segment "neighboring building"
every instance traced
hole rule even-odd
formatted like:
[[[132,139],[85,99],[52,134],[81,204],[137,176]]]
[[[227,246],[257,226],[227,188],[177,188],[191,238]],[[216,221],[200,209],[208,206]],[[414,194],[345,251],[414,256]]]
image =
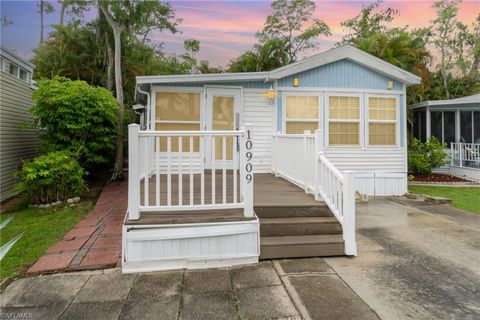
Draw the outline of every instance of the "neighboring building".
[[[455,99],[427,101],[410,106],[414,116],[412,135],[422,141],[426,141],[433,136],[437,137],[442,143],[446,143],[450,158],[450,164],[435,170],[438,173],[451,173],[459,176],[463,176],[471,179],[480,180],[480,94]]]
[[[267,72],[204,74],[137,77],[136,111],[143,113],[141,125],[129,125],[129,193],[128,212],[123,230],[123,268],[125,272],[181,268],[200,268],[256,262],[260,258],[342,255],[356,255],[355,228],[355,191],[371,195],[401,195],[407,191],[407,146],[406,87],[420,83],[420,78],[351,46],[341,46],[289,65]]]
[[[480,143],[480,94],[449,100],[439,100],[427,101],[409,106],[413,112],[414,118],[412,133],[415,138],[425,141],[434,136],[449,147],[451,142],[476,143]]]
[[[15,183],[14,173],[21,165],[23,160],[33,158],[36,154],[36,150],[39,144],[38,131],[34,129],[25,129],[21,126],[33,119],[28,110],[33,106],[32,95],[33,91],[32,76],[34,66],[11,51],[1,46],[0,53],[0,169],[1,191],[0,200],[2,201],[8,198]]]

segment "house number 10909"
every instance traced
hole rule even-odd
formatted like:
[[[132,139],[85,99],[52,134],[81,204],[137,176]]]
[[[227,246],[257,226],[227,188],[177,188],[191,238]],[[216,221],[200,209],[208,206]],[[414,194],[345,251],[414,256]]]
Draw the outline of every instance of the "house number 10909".
[[[249,150],[252,150],[253,145],[250,134],[250,130],[248,130],[247,133],[247,138],[245,143],[246,151],[247,149],[246,156],[246,165],[245,163],[246,177],[247,183],[251,183],[253,178],[252,173],[252,165],[251,161],[253,156],[252,152]]]

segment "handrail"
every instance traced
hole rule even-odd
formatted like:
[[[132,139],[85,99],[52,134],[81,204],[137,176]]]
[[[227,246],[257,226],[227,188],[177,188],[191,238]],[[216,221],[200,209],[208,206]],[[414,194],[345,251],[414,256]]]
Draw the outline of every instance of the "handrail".
[[[129,129],[129,174],[128,209],[129,219],[134,220],[139,219],[142,212],[165,212],[195,210],[207,210],[239,208],[243,209],[244,215],[248,217],[254,216],[253,207],[253,157],[252,126],[246,125],[241,130],[227,131],[140,131],[140,127],[136,124],[130,124]],[[209,146],[210,158],[210,167],[206,170],[204,160],[207,146]],[[210,179],[211,175],[211,192],[207,190],[206,178]],[[231,172],[231,178],[227,178],[227,172]],[[194,184],[200,188],[200,192],[194,188]],[[171,181],[177,181],[176,187]],[[220,175],[220,183],[216,180]]]
[[[328,159],[323,153],[324,152],[320,152],[317,156],[318,156],[320,160],[326,164],[338,180],[343,180],[343,175]]]
[[[275,174],[284,178],[301,187],[308,193],[312,193],[317,201],[322,199],[342,226],[342,230],[346,255],[357,255],[357,247],[355,237],[355,178],[353,172],[349,171],[340,172],[329,160],[323,152],[323,130],[316,130],[314,136],[308,130],[301,134],[287,134],[273,133],[273,140],[272,169]]]
[[[244,134],[245,132],[241,130],[214,131],[154,131],[148,130],[150,131],[140,131],[138,136],[196,136],[238,136]]]
[[[463,143],[455,142],[451,144],[450,149],[451,165],[463,167],[464,166],[480,166],[480,144],[476,143]]]

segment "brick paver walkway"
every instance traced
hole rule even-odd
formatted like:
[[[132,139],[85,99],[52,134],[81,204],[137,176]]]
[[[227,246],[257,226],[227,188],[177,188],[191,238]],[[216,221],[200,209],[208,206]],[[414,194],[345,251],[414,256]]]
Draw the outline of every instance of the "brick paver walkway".
[[[28,273],[45,273],[68,270],[95,269],[119,266],[121,261],[121,251],[122,225],[127,207],[127,181],[116,183],[110,183],[105,186],[93,210],[71,230],[65,235],[63,239],[49,249],[28,271]]]

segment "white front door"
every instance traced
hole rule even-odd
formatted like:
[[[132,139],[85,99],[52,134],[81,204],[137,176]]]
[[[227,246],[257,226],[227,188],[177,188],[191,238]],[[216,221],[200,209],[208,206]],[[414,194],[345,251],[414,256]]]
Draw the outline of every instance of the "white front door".
[[[217,131],[238,130],[240,122],[240,104],[241,90],[233,88],[206,87],[206,97],[205,130],[210,131]],[[232,168],[233,164],[233,157],[237,155],[237,143],[235,138],[231,137],[224,138],[219,137],[205,141],[205,165],[207,169],[216,168],[222,168],[225,161],[227,168]]]

